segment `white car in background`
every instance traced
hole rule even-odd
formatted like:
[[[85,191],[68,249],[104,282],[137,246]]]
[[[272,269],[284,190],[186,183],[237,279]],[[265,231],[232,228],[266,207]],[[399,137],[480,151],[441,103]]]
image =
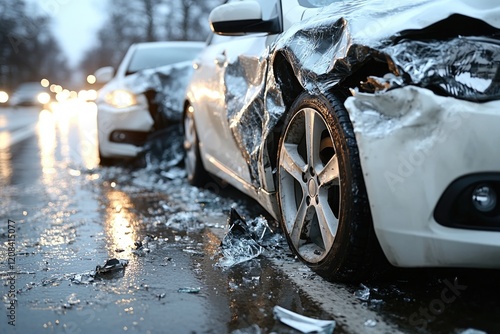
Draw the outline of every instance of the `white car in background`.
[[[370,0],[245,0],[231,1],[214,9],[209,16],[212,30],[216,33],[201,54],[188,89],[184,117],[187,178],[194,184],[204,184],[207,171],[228,182],[257,200],[281,225],[290,246],[297,256],[314,270],[328,279],[351,281],[362,279],[377,269],[382,252],[392,265],[403,267],[465,267],[500,268],[500,112],[500,3],[496,1],[437,0],[433,1],[396,0],[392,1]]]
[[[96,102],[98,109],[97,117],[99,157],[103,165],[110,164],[117,158],[134,158],[143,150],[143,146],[150,134],[167,126],[173,122],[179,122],[181,118],[186,85],[189,81],[192,71],[192,61],[204,45],[200,42],[149,42],[132,44],[115,73],[112,67],[105,67],[97,70],[95,74],[98,82],[107,82],[98,92]]]
[[[26,82],[19,85],[13,93],[9,101],[10,105],[15,107],[22,106],[37,106],[44,107],[48,105],[53,99],[51,94],[49,90],[41,85],[40,82]]]

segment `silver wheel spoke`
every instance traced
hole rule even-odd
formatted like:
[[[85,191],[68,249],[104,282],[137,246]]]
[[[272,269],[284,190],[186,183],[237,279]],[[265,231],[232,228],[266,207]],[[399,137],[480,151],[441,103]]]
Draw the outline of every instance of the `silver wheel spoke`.
[[[281,156],[281,167],[285,169],[288,173],[302,185],[304,183],[302,179],[302,174],[306,168],[305,163],[297,151],[297,145],[291,144],[284,144],[282,149]]]
[[[340,184],[339,175],[339,167],[337,155],[334,155],[328,162],[324,168],[318,173],[319,180],[321,185],[325,186],[338,185]]]
[[[321,138],[321,134],[324,127],[323,121],[319,117],[316,112],[312,109],[305,109],[305,123],[306,145],[308,164],[312,167],[316,167],[320,162],[319,153]]]
[[[304,196],[297,210],[297,212],[291,229],[290,238],[291,239],[293,244],[296,249],[299,249],[300,245],[300,237],[306,220],[307,212],[308,207],[306,203],[305,196]]]
[[[320,194],[320,203],[315,206],[316,213],[321,234],[325,249],[327,251],[332,247],[338,226],[338,220],[335,216],[329,205],[327,196],[325,191],[325,194]]]

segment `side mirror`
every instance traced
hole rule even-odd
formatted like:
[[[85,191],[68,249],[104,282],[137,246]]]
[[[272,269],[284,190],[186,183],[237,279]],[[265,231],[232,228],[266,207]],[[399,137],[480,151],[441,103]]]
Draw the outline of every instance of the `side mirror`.
[[[95,71],[94,75],[96,78],[96,82],[99,83],[103,84],[109,82],[113,77],[115,72],[113,67],[111,66],[105,66],[107,67],[102,67]]]
[[[220,35],[243,35],[249,33],[264,33],[275,34],[281,32],[280,19],[276,17],[269,20],[263,20],[262,15],[262,9],[259,3],[255,1],[239,1],[218,6],[212,10],[209,17],[209,21],[212,31]]]

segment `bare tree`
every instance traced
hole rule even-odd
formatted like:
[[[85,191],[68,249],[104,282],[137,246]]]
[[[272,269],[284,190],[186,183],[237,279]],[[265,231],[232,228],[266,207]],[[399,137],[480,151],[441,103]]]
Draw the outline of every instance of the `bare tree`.
[[[49,27],[50,19],[45,16],[27,16],[24,0],[16,1],[0,0],[0,83],[3,88],[12,89],[20,83],[26,81],[37,81],[44,77],[54,80],[58,80],[67,76],[67,61],[62,52]]]
[[[175,7],[173,14],[173,19],[171,23],[171,31],[170,35],[167,35],[167,39],[176,40],[205,40],[209,33],[208,18],[210,11],[216,6],[225,1],[221,0],[208,0],[204,1],[190,0],[172,0]]]
[[[207,19],[211,9],[224,1],[222,0],[207,0],[203,1],[195,0],[116,0],[109,4],[109,18],[98,33],[98,41],[92,49],[87,51],[80,65],[81,69],[86,73],[91,73],[100,67],[110,65],[116,67],[130,45],[139,42],[163,40],[205,40],[210,32]]]

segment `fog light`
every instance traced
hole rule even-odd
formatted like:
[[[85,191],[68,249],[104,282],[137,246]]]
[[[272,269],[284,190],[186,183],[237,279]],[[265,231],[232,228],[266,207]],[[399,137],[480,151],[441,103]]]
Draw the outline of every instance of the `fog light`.
[[[474,206],[478,211],[485,212],[490,212],[496,208],[497,202],[497,196],[495,190],[491,187],[487,185],[483,184],[478,186],[473,190],[472,195],[472,202]]]
[[[124,133],[117,131],[112,133],[112,141],[117,142],[121,142],[125,140],[126,139],[126,135]]]

